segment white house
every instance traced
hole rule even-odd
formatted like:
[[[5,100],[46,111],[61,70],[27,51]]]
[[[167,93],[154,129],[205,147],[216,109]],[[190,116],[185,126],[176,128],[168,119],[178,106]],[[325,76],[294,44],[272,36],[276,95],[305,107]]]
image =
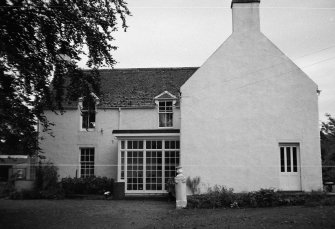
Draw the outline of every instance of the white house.
[[[164,193],[167,180],[175,176],[175,167],[180,164],[184,169],[184,175],[191,178],[200,176],[202,192],[215,185],[224,185],[238,192],[257,190],[261,188],[274,188],[280,190],[309,191],[322,189],[320,142],[318,124],[318,108],[317,85],[268,39],[260,32],[259,9],[259,0],[232,0],[233,33],[200,68],[158,68],[101,70],[102,81],[102,92],[99,97],[92,93],[92,104],[88,103],[88,98],[81,98],[68,104],[66,114],[58,115],[46,110],[47,118],[56,124],[53,128],[54,138],[42,133],[44,138],[40,145],[48,158],[58,166],[61,177],[88,176],[92,175],[112,177],[121,182],[125,182],[125,192],[129,194]]]

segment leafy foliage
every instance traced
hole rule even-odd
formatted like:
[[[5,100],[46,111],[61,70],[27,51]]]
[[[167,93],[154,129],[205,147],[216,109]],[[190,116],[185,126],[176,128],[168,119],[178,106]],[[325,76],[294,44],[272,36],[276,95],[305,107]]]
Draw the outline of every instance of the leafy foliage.
[[[60,199],[64,197],[64,193],[58,181],[58,168],[49,162],[44,163],[40,163],[36,169],[36,176],[35,185],[33,190],[25,190],[17,191],[13,188],[12,192],[9,193],[9,197],[12,199]]]
[[[105,191],[109,191],[112,192],[113,188],[114,180],[110,178],[104,177],[99,177],[91,176],[93,177],[79,178],[64,178],[61,180],[61,184],[64,191],[66,195],[77,194],[96,194],[100,195],[104,193]]]
[[[187,187],[189,188],[193,195],[196,194],[200,193],[199,192],[200,176],[199,178],[198,176],[193,178],[187,177],[186,182]]]
[[[59,183],[58,178],[58,168],[51,163],[47,162],[42,164],[40,163],[36,170],[36,175],[35,186],[33,190],[29,190],[15,191],[14,187],[14,183],[10,186],[11,188],[3,191],[3,194],[9,195],[11,199],[61,199],[65,196],[69,196],[78,194],[81,195],[91,195],[89,194],[102,195],[106,191],[113,191],[114,180],[110,178],[104,177],[95,177],[95,176],[84,178],[63,178]]]
[[[36,140],[37,136],[36,124],[38,119],[42,122],[45,132],[49,129],[50,124],[46,119],[42,110],[47,107],[52,110],[58,109],[62,110],[62,101],[65,96],[76,97],[74,96],[89,94],[88,90],[98,93],[98,77],[96,68],[103,66],[112,66],[115,62],[110,52],[118,48],[111,43],[114,39],[113,34],[117,29],[120,22],[123,29],[127,28],[125,17],[130,14],[124,0],[52,0],[48,1],[40,0],[29,1],[17,0],[0,0],[0,121],[0,154],[34,154],[38,148]],[[75,66],[75,62],[79,60],[83,50],[87,50],[88,61],[87,65],[95,70],[85,78]],[[64,91],[64,83],[71,84],[68,95]],[[49,89],[52,80],[53,94]]]
[[[55,199],[62,198],[63,196],[63,192],[59,183],[58,180],[59,175],[58,174],[58,168],[48,161],[47,163],[40,163],[36,170],[36,173],[35,188],[31,195],[32,197],[36,198],[51,199]],[[30,194],[27,190],[27,192],[22,194],[26,194],[28,199]]]
[[[232,189],[228,189],[224,187],[219,186],[215,186],[209,189],[207,193],[199,195],[193,195],[187,197],[188,201],[187,208],[223,208],[260,207],[288,206],[297,205],[311,205],[315,206],[320,205],[334,205],[335,203],[334,198],[327,196],[323,193],[319,192],[304,193],[296,194],[283,193],[277,192],[272,189],[262,189],[258,191],[250,192],[238,193],[234,193]]]
[[[329,114],[326,115],[328,119],[327,121],[322,123],[321,134],[321,142],[322,162],[322,166],[323,178],[324,182],[327,181],[331,181],[335,182],[335,118],[334,118]]]

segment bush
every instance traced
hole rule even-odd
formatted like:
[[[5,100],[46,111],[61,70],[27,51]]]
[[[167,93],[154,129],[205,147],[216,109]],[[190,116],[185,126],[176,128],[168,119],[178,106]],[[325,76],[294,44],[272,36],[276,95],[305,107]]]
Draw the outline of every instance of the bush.
[[[335,198],[330,196],[326,196],[324,192],[314,192],[308,193],[290,194],[277,192],[272,189],[262,189],[258,191],[253,192],[239,193],[234,193],[232,189],[228,189],[224,187],[214,186],[214,188],[210,188],[206,194],[187,196],[188,204],[188,208],[229,208],[252,207],[268,207],[281,206],[304,205],[308,206],[327,205],[335,205]]]
[[[276,192],[272,189],[261,189],[261,190],[249,193],[249,199],[250,203],[249,203],[251,207],[266,207],[277,206],[279,202],[279,196],[277,192]]]
[[[60,199],[64,197],[63,189],[62,190],[58,181],[58,168],[48,161],[47,163],[40,163],[36,170],[36,178],[33,190],[23,190],[19,192],[17,191],[12,191],[8,196],[12,199]]]
[[[40,199],[42,198],[40,193],[38,191],[34,190],[23,190],[19,192],[15,191],[10,194],[10,198],[15,200],[20,199]]]
[[[61,181],[61,185],[66,195],[79,194],[95,194],[99,195],[102,194],[106,191],[113,191],[113,188],[114,180],[110,178],[104,177],[99,177],[91,176],[93,177],[79,178],[63,178]]]
[[[169,199],[174,200],[176,195],[175,192],[175,183],[174,178],[170,178],[170,180],[169,178],[166,184],[166,189],[168,193],[169,197]]]
[[[191,179],[190,177],[187,177],[186,182],[186,184],[189,189],[192,193],[194,196],[194,194],[198,194],[199,192],[200,191],[198,185],[199,187],[200,181],[200,177],[197,176],[197,177]]]
[[[207,193],[205,194],[198,195],[188,196],[188,206],[191,208],[213,208],[230,207],[234,202],[236,198],[235,197],[236,194],[233,193],[233,189],[228,189],[222,186],[214,186],[213,188],[209,188]]]
[[[48,161],[47,163],[40,163],[36,170],[36,174],[35,187],[31,194],[26,193],[22,196],[35,196],[35,193],[38,193],[38,198],[47,199],[59,199],[64,197],[64,194],[62,189],[58,181],[58,168]]]
[[[0,193],[0,197],[8,196],[13,192],[15,191],[15,179],[13,179],[13,175],[7,182],[0,187],[1,188]]]

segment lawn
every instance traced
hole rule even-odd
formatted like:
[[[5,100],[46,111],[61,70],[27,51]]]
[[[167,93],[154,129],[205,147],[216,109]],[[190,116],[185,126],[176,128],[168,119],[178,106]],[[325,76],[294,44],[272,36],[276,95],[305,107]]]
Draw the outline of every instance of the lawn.
[[[126,200],[122,201],[92,200],[10,200],[0,199],[0,228],[35,228],[106,228],[305,228],[335,228],[335,206],[319,206],[311,207],[301,206],[266,208],[226,209],[199,209],[175,210],[175,206],[173,202],[149,200]]]

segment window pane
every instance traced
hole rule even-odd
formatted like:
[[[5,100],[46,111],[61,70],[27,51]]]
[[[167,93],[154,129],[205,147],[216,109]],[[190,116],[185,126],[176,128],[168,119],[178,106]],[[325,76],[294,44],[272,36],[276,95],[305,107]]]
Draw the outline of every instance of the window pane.
[[[166,113],[160,113],[159,116],[159,126],[162,127],[166,127]]]
[[[165,109],[165,102],[159,102],[159,111],[163,111],[164,113]]]
[[[297,172],[297,148],[295,147],[292,148],[293,152],[293,172]]]
[[[290,147],[286,147],[286,155],[287,159],[286,157],[287,161],[287,172],[291,172],[291,156]]]
[[[128,149],[132,149],[132,141],[127,141],[127,147]]]
[[[89,121],[88,119],[89,128],[95,128],[95,114],[96,116],[95,112],[91,112],[90,114],[89,112]]]
[[[280,154],[281,168],[281,172],[285,172],[285,162],[284,159],[285,161],[284,156],[284,147],[280,147]]]
[[[146,147],[147,149],[151,149],[151,141],[146,141]]]
[[[166,113],[166,127],[172,127],[173,125],[173,114],[172,113],[168,113],[167,115]]]
[[[83,112],[82,115],[82,128],[84,129],[88,129],[88,120],[89,120],[88,116],[88,112]]]
[[[164,104],[166,104],[166,107],[172,107],[172,101],[168,101]]]
[[[162,141],[157,141],[157,149],[162,149]]]
[[[170,147],[170,141],[165,141],[165,149],[169,149]]]

